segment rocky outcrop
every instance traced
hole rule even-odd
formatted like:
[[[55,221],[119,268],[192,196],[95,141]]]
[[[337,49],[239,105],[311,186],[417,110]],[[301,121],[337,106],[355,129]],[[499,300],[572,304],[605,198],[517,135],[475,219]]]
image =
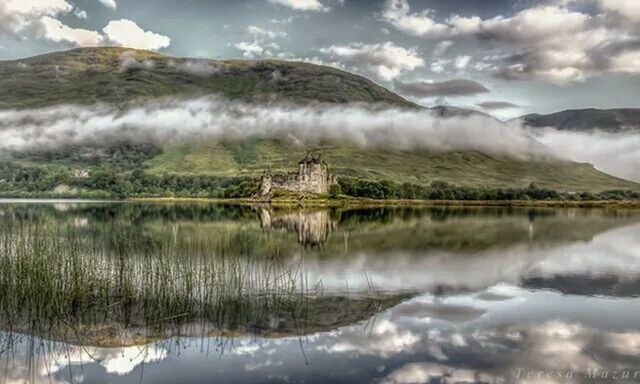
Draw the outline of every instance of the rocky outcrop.
[[[322,160],[320,156],[316,157],[308,155],[298,163],[298,171],[285,174],[272,174],[270,170],[266,170],[261,177],[259,190],[255,197],[262,198],[270,196],[273,189],[280,189],[294,192],[311,193],[328,193],[331,187],[337,184],[337,177],[331,173],[326,161]]]

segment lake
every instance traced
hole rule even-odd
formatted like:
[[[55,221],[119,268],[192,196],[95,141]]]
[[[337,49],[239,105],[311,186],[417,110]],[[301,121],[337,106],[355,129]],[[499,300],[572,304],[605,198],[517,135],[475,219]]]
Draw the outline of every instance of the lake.
[[[640,382],[640,210],[483,207],[393,207],[348,209],[278,208],[187,203],[48,201],[7,201],[0,202],[0,376],[3,383],[203,383],[207,382],[260,383],[565,383]]]

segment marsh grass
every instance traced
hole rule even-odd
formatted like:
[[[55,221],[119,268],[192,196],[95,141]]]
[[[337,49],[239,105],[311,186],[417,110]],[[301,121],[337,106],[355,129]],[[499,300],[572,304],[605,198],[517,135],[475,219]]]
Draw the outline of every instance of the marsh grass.
[[[160,237],[133,236],[127,231],[114,228],[89,235],[73,225],[57,225],[44,221],[11,221],[0,225],[0,324],[5,329],[48,338],[85,344],[132,344],[183,333],[193,324],[201,324],[201,333],[216,334],[286,332],[301,333],[310,298],[317,297],[321,292],[306,287],[303,267],[282,266],[278,259],[278,248],[265,237],[248,231],[227,231],[208,237],[198,233],[181,231],[175,226],[165,224]]]

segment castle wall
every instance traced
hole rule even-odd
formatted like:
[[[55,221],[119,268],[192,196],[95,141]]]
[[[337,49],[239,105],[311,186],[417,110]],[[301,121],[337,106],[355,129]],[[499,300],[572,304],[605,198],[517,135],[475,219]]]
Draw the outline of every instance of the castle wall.
[[[331,186],[337,184],[337,178],[331,174],[327,163],[318,159],[314,159],[307,157],[299,163],[298,172],[292,172],[285,174],[272,175],[267,171],[262,177],[258,196],[266,196],[271,192],[272,188],[282,189],[295,192],[318,193],[328,193]]]

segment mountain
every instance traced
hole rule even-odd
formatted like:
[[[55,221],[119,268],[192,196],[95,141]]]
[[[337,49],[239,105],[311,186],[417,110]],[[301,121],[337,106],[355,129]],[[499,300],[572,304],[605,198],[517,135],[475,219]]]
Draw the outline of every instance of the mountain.
[[[535,114],[526,115],[521,118],[525,125],[538,128],[547,127],[552,127],[559,130],[578,131],[588,131],[599,130],[614,133],[628,131],[640,131],[640,109],[578,109],[574,110],[567,110],[547,115]]]
[[[103,48],[82,48],[48,54],[20,60],[0,61],[0,108],[30,108],[47,106],[56,103],[88,104],[98,102],[125,103],[136,98],[171,96],[190,96],[217,93],[232,99],[257,102],[279,100],[300,103],[320,102],[335,103],[355,102],[385,104],[396,107],[418,107],[407,100],[363,77],[329,67],[307,63],[273,60],[248,61],[236,60],[212,60],[175,58],[154,52],[111,47]]]
[[[365,103],[397,108],[421,108],[366,78],[332,68],[306,63],[270,60],[255,61],[186,59],[169,57],[158,53],[120,48],[82,48],[23,59],[0,62],[0,109],[28,109],[68,103],[89,105],[96,102],[113,103],[122,108],[137,99],[170,96],[192,97],[215,93],[231,99],[261,103],[276,101],[305,105],[312,103]],[[106,148],[65,147],[43,153],[18,153],[4,159],[29,167],[48,167],[63,173],[81,169],[93,170],[109,168],[125,173],[137,167],[155,175],[258,176],[267,166],[276,171],[292,170],[308,150],[319,150],[337,175],[367,179],[426,184],[435,181],[444,181],[463,186],[486,187],[527,187],[532,181],[540,186],[559,190],[598,191],[613,189],[627,189],[640,190],[640,185],[600,172],[590,164],[578,163],[547,157],[521,157],[475,151],[397,150],[359,147],[342,143],[321,143],[310,148],[286,140],[274,139],[246,139],[241,142],[200,142],[196,144],[165,143],[159,146],[139,146],[122,143]],[[443,106],[432,111],[437,118],[464,117],[474,112]]]

